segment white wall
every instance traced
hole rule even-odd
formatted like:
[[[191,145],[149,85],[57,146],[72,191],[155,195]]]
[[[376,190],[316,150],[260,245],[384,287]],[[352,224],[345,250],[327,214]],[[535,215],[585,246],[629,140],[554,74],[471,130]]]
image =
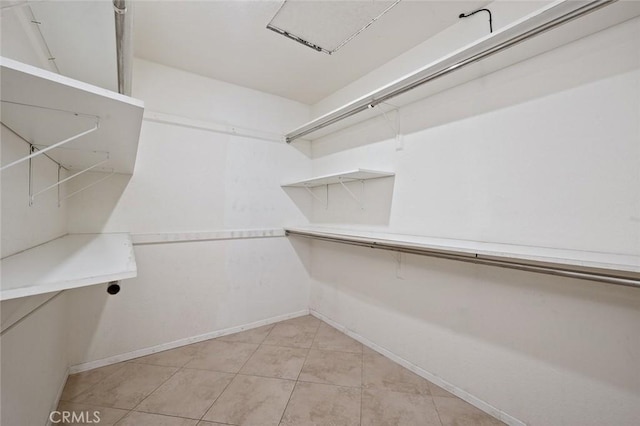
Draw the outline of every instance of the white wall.
[[[66,377],[67,368],[64,294],[58,297],[22,321],[16,322],[53,295],[49,294],[0,302],[2,336],[0,337],[1,407],[0,424],[42,424],[52,408],[62,382]],[[3,171],[1,177],[2,196],[1,223],[1,250],[3,258],[61,236],[67,232],[66,205],[58,206],[56,188],[36,198],[33,206],[29,206],[29,162],[24,162]],[[1,129],[2,151],[2,164],[7,164],[29,154],[29,146],[3,125]],[[41,155],[32,161],[33,181],[33,193],[57,181],[57,165]]]
[[[313,143],[313,172],[319,174],[360,167],[396,171],[396,178],[365,183],[365,211],[357,210],[340,188],[330,190],[329,209],[315,202],[312,220],[317,223],[421,235],[640,255],[640,48],[640,18],[639,18],[401,109],[402,143],[397,143],[383,119],[376,119]],[[636,364],[640,351],[637,327],[640,322],[640,293],[637,289],[421,257],[404,255],[399,267],[394,253],[317,242],[312,245],[312,271],[311,308],[432,374],[513,417],[531,425],[633,425],[640,416],[640,372]],[[393,60],[384,69],[395,69]]]
[[[55,409],[56,399],[66,378],[68,368],[66,331],[65,326],[66,299],[64,293],[46,304],[2,335],[0,342],[1,348],[1,382],[0,403],[2,407],[0,422],[4,425],[41,425],[45,423],[51,410]],[[46,300],[42,295],[23,299],[3,301],[0,309],[11,311],[18,308],[18,304],[24,304],[31,300],[38,299],[38,304]]]
[[[135,247],[139,277],[121,282],[122,290],[117,296],[108,296],[103,285],[67,291],[7,331],[2,338],[2,424],[43,424],[55,403],[69,367],[134,352],[308,309],[309,278],[305,264],[307,246],[280,238],[204,241],[140,245]],[[66,233],[129,232],[136,234],[156,234],[158,239],[169,233],[282,228],[284,222],[306,223],[311,206],[309,197],[299,197],[298,204],[278,186],[293,175],[309,175],[311,167],[309,157],[279,141],[269,141],[221,134],[198,128],[144,121],[134,176],[116,175],[57,206],[56,190],[39,197],[33,207],[28,206],[26,163],[2,173],[2,230],[3,256],[26,249]],[[143,61],[135,61],[133,95],[145,101],[147,110],[203,121],[220,122],[270,133],[280,133],[309,117],[309,109],[302,104]],[[2,324],[4,328],[46,300],[48,296],[36,296],[2,303]],[[2,131],[3,163],[27,152],[27,145]],[[36,189],[56,178],[56,169],[45,160],[37,160]],[[69,182],[67,190],[72,192],[99,178],[101,174],[88,173]]]
[[[308,305],[308,277],[303,261],[285,237],[276,238],[168,243],[135,246],[139,277],[121,282],[122,290],[116,297],[108,297],[102,285],[69,292],[70,364],[80,364],[304,310]],[[281,141],[268,141],[211,132],[207,130],[144,120],[133,177],[116,176],[71,199],[69,211],[69,232],[130,232],[134,234],[157,234],[279,228],[287,221],[307,223],[304,211],[310,208],[309,198],[297,205],[279,186],[290,173],[309,174],[311,166],[309,158]],[[308,108],[298,103],[141,60],[135,60],[133,96],[144,100],[146,110],[203,121],[232,124],[240,127],[281,134],[295,122],[308,120]],[[98,177],[89,176],[72,184],[71,190]]]

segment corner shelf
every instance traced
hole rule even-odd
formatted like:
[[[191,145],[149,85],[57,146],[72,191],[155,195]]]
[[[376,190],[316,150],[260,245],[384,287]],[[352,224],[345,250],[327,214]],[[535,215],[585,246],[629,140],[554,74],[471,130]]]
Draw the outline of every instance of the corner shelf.
[[[450,239],[359,230],[332,228],[316,226],[284,228],[287,235],[309,238],[364,247],[373,248],[482,264],[597,281],[640,288],[640,256],[529,246]]]
[[[137,268],[130,235],[123,233],[106,234],[69,234],[46,243],[5,258],[0,261],[1,280],[0,301],[88,286],[113,281],[137,277]]]
[[[336,184],[380,178],[387,177],[391,177],[396,174],[391,172],[378,171],[363,169],[355,169],[347,171],[333,174],[325,175],[281,185],[283,187],[305,187],[310,188],[332,184]]]
[[[1,121],[4,126],[30,145],[29,153],[23,157],[3,166],[2,170],[44,154],[62,168],[74,173],[66,179],[56,182],[40,192],[52,189],[67,180],[89,170],[113,173],[133,174],[144,109],[144,102],[114,92],[0,56],[1,89]],[[30,202],[38,194],[30,194]]]
[[[478,78],[582,38],[640,15],[640,2],[613,1],[609,0],[581,2],[566,0],[560,0],[549,4],[537,11],[519,20],[421,68],[348,103],[289,132],[284,136],[289,143],[299,138],[312,141],[382,114],[376,106],[389,101],[393,102],[392,108],[397,109],[437,93]]]

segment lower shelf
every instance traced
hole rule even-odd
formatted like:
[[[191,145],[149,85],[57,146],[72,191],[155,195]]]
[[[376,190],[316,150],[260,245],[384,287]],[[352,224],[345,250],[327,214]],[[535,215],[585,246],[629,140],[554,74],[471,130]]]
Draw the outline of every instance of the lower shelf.
[[[317,227],[285,228],[287,235],[303,237],[333,242],[442,258],[570,277],[636,287],[640,287],[640,256],[526,246],[458,240],[376,232]]]
[[[88,286],[113,281],[137,277],[137,268],[131,238],[127,233],[115,233],[111,234],[69,234],[33,248],[2,259],[0,263],[1,275],[0,300],[6,300]]]

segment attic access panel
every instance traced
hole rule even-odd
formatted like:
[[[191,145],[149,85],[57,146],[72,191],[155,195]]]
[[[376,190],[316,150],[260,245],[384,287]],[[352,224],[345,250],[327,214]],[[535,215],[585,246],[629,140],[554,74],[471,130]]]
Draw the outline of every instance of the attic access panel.
[[[400,0],[337,1],[336,1],[285,0],[267,26],[268,29],[285,36],[315,50],[329,54],[337,51],[380,18],[398,4]]]

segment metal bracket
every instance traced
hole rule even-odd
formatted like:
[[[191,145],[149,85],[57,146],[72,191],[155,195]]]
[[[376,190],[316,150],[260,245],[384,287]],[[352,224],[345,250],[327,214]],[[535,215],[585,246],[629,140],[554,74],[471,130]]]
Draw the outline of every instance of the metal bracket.
[[[115,174],[115,170],[113,169],[112,168],[108,175],[101,178],[96,181],[91,183],[80,189],[75,191],[61,199],[59,199],[59,205],[63,201],[68,199],[96,185],[109,178]],[[86,171],[85,169],[83,172]]]
[[[364,205],[362,201],[348,188],[341,177],[339,179],[340,186],[341,185],[351,198],[356,201],[356,202],[359,206],[361,210],[364,210]],[[364,196],[364,180],[360,180],[363,189],[362,190]]]
[[[59,187],[63,183],[68,181],[76,177],[103,164],[109,160],[109,156],[107,154],[107,158],[104,159],[95,164],[88,167],[72,175],[60,180],[58,174],[58,181],[55,183],[37,192],[30,195],[30,205],[32,205],[34,201],[36,196],[38,196],[47,191],[53,188]],[[58,193],[58,202],[61,202],[60,198]],[[59,164],[59,168],[61,167]]]
[[[310,195],[324,205],[326,210],[328,207],[328,199],[329,201],[328,192],[328,185],[326,185],[326,198],[327,199],[323,200],[313,192],[309,186],[304,186],[304,188],[308,191]]]
[[[23,104],[4,100],[1,102],[35,108],[52,110],[56,111],[89,118],[89,117],[94,118],[95,122],[93,127],[87,130],[81,132],[61,141],[51,145],[49,145],[42,149],[39,149],[35,152],[31,151],[30,155],[23,157],[0,168],[1,171],[43,154],[53,149],[58,148],[63,145],[74,140],[93,132],[99,129],[100,118],[97,116],[77,113],[70,111],[64,111],[35,105]],[[13,131],[13,129],[4,122],[5,126]]]
[[[384,118],[394,132],[396,141],[396,151],[400,151],[404,149],[404,143],[401,132],[400,121],[400,112],[399,108],[384,102],[380,104],[389,105],[392,109],[389,111],[395,111],[395,120],[393,120],[387,115],[387,111],[381,108],[382,114]]]

